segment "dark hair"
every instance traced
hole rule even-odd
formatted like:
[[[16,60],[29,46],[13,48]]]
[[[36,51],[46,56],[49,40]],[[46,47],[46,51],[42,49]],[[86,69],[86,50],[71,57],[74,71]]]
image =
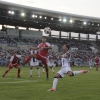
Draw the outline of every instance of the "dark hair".
[[[65,44],[69,51],[70,47],[68,44],[67,44]]]
[[[46,37],[44,36],[41,37],[46,39]]]

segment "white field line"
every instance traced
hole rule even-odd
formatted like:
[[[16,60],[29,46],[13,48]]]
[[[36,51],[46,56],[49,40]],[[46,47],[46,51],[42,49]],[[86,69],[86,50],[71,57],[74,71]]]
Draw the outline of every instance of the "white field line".
[[[32,80],[25,80],[27,81],[22,81],[10,82],[0,82],[0,84],[9,84],[18,83],[22,83],[35,82],[39,82],[35,80],[30,81]]]
[[[1,77],[2,79],[6,79],[11,80],[9,79],[18,80],[24,80],[26,79],[18,78],[7,78],[3,77],[5,78]]]

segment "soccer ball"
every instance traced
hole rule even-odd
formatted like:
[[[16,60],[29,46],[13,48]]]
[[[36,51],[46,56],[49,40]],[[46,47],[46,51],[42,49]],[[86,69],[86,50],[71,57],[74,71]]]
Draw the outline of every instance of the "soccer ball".
[[[51,33],[51,29],[49,27],[45,27],[44,31],[46,34],[50,34]]]

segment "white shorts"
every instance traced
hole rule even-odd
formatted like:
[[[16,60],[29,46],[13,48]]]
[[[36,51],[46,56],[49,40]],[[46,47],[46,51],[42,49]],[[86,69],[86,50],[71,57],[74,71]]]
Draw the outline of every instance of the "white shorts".
[[[68,71],[72,71],[70,67],[65,67],[61,68],[61,70],[56,73],[60,74],[63,78],[65,75],[65,73],[66,75]]]
[[[30,64],[30,66],[38,66],[39,65],[38,61],[36,62],[31,61]]]

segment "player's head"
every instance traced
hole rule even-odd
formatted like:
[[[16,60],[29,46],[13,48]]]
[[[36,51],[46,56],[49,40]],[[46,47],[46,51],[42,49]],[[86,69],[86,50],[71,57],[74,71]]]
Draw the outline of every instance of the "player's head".
[[[64,44],[62,49],[63,49],[64,52],[67,52],[70,48],[71,47],[67,44]]]
[[[12,54],[14,57],[17,53],[17,51],[13,51]]]
[[[96,52],[96,57],[98,57],[98,54]]]
[[[42,40],[43,43],[46,42],[46,37],[44,36],[43,35]]]

